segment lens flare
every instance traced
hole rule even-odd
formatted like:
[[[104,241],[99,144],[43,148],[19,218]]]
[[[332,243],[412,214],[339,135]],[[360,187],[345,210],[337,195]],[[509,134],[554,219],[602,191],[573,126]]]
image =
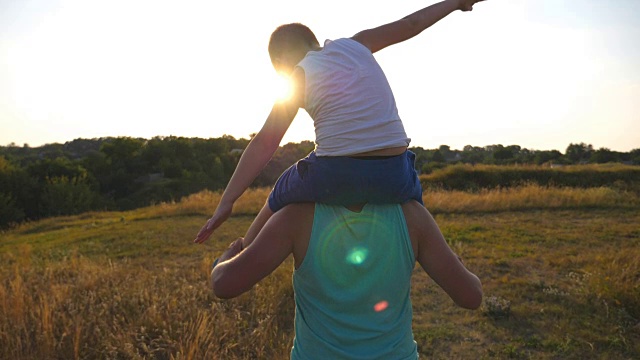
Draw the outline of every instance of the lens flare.
[[[388,302],[384,300],[379,302],[374,305],[374,310],[377,312],[381,312],[387,309],[389,304],[388,303]]]
[[[366,260],[367,259],[368,251],[366,248],[359,247],[355,247],[350,251],[348,253],[346,259],[347,262],[352,264],[355,265],[359,265],[363,264]]]
[[[391,232],[393,230],[385,219],[380,217],[378,213],[365,212],[352,217],[348,212],[345,216],[337,216],[331,221],[322,224],[316,249],[318,269],[336,284],[343,287],[358,286],[362,287],[369,286],[362,283],[364,278],[368,282],[375,282],[379,280],[373,277],[363,277],[362,272],[367,270],[367,268],[379,262],[380,256],[397,256],[395,247],[383,250],[384,254],[375,249],[371,232],[376,234],[375,238],[385,238],[393,236]],[[382,267],[388,266],[388,262],[383,262]]]

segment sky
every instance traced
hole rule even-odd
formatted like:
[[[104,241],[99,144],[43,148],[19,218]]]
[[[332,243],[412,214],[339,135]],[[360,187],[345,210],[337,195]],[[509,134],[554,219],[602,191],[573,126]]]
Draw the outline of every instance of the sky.
[[[55,0],[0,0],[0,145],[14,144],[34,146],[83,138],[126,136],[149,138],[156,136],[217,137],[225,134],[244,139],[260,130],[276,97],[279,81],[267,55],[269,34],[281,23],[301,22],[309,26],[320,40],[352,36],[357,32],[396,20],[436,1],[407,0],[384,2],[275,0],[271,1]],[[403,123],[414,147],[435,148],[444,144],[458,150],[467,145],[519,145],[528,149],[564,151],[569,144],[582,142],[625,153],[640,146],[640,0],[489,0],[475,5],[473,12],[455,12],[415,38],[375,53],[392,87]],[[314,140],[313,123],[302,109],[281,143]]]

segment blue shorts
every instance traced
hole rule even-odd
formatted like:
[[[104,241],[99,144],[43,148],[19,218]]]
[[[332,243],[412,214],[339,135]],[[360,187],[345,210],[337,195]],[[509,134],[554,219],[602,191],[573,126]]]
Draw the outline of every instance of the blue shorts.
[[[288,204],[303,202],[316,202],[345,206],[363,203],[374,203],[378,204],[393,203],[403,203],[409,200],[413,199],[423,204],[422,197],[422,189],[415,167],[415,154],[408,150],[401,155],[381,158],[325,157],[319,157],[313,152],[293,165],[284,172],[277,181],[268,199],[268,205],[272,211],[276,212]]]

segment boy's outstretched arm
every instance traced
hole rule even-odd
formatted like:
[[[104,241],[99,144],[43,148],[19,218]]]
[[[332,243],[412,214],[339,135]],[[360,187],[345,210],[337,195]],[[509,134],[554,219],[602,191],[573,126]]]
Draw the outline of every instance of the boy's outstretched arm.
[[[415,36],[456,10],[467,11],[471,11],[474,4],[483,0],[444,0],[444,1],[431,5],[394,22],[380,26],[375,28],[362,31],[353,36],[352,39],[356,40],[368,48],[374,53],[386,47],[409,39]]]
[[[263,127],[250,142],[242,155],[213,215],[201,229],[193,242],[201,243],[207,240],[216,228],[226,221],[231,214],[234,203],[252,183],[270,160],[277,149],[284,135],[295,117],[300,106],[301,97],[296,94],[291,100],[275,103]],[[291,77],[300,81],[299,75],[294,73]]]

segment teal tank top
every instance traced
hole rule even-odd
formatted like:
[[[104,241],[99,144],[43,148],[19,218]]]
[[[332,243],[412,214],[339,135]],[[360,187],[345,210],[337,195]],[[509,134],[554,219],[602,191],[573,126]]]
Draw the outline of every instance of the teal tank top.
[[[401,206],[397,204],[381,205],[366,204],[360,213],[353,212],[341,206],[332,206],[317,203],[315,207],[315,213],[309,245],[303,263],[293,272],[293,284],[295,295],[295,336],[290,359],[416,359],[418,354],[412,331],[412,307],[410,299],[410,279],[415,263],[415,258]]]

